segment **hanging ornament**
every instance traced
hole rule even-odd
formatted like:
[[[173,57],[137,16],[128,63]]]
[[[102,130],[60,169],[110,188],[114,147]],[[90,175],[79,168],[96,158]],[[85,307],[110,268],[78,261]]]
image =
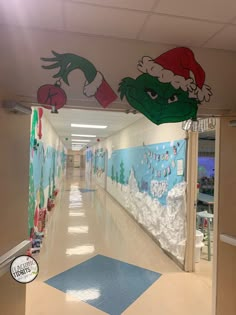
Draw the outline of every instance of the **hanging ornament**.
[[[54,85],[50,84],[47,84],[40,87],[37,92],[37,97],[38,103],[43,105],[43,107],[47,109],[51,109],[51,113],[58,113],[58,109],[62,108],[66,103],[67,101],[67,97],[65,92],[61,87],[61,83],[58,79]]]

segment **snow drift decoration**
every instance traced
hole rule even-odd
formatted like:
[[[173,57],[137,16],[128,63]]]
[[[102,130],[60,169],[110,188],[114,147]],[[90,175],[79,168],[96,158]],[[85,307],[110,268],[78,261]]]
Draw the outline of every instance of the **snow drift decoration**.
[[[174,256],[183,265],[184,261],[186,242],[186,201],[185,199],[186,183],[182,182],[177,184],[168,192],[166,200],[166,205],[162,205],[158,200],[153,198],[145,192],[140,192],[138,186],[133,169],[131,169],[128,185],[124,185],[121,192],[119,185],[112,185],[111,179],[108,176],[108,190],[133,216],[144,228],[148,230],[160,244],[162,248]]]

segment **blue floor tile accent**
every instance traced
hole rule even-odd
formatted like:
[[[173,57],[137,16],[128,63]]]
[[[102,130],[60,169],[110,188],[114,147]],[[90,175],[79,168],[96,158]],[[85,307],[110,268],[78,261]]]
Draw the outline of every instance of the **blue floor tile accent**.
[[[79,188],[79,190],[81,193],[92,192],[97,191],[95,189],[81,188]]]
[[[119,315],[152,285],[157,280],[160,278],[161,274],[133,265],[114,259],[101,255],[97,255],[92,258],[58,275],[53,277],[46,281],[47,284],[55,288],[73,296],[111,315]]]

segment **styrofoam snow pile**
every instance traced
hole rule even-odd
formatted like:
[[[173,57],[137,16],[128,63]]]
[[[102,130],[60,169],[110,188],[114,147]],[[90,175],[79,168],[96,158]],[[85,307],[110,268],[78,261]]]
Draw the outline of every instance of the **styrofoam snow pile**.
[[[182,263],[184,262],[185,249],[186,243],[186,204],[185,197],[186,183],[184,182],[175,185],[168,193],[166,200],[166,205],[162,205],[157,199],[154,199],[145,192],[139,192],[138,185],[133,170],[131,172],[127,189],[123,190],[123,198],[126,199],[120,202],[125,205],[125,208],[130,212],[131,212],[135,219],[147,229],[160,243],[161,247],[173,255]]]

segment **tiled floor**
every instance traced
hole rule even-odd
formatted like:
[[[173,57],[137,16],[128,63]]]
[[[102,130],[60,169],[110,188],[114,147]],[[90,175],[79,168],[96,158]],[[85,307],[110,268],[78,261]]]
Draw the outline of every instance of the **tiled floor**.
[[[100,188],[93,185],[88,177],[84,179],[79,169],[68,171],[66,180],[64,184],[64,192],[57,202],[57,206],[49,219],[47,232],[39,258],[40,273],[37,279],[27,286],[27,292],[26,315],[94,315],[102,314],[121,315],[211,315],[211,281],[207,267],[201,268],[194,274],[182,272],[162,251],[112,198]],[[85,189],[80,193],[79,188]]]

